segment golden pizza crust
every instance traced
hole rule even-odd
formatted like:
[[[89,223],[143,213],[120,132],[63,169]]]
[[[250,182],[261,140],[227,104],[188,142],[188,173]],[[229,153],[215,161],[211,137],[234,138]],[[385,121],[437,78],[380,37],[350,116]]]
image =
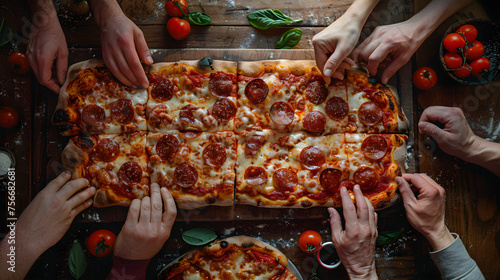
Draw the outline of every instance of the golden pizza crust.
[[[319,71],[314,60],[263,60],[261,61],[242,61],[238,62],[238,74],[250,77],[257,77],[261,75],[266,72],[270,72],[272,73],[276,71],[276,67],[283,66],[289,70],[291,74],[298,76],[303,75],[312,70],[313,67]]]
[[[76,179],[84,177],[84,168],[85,164],[89,161],[89,155],[74,143],[73,139],[70,139],[67,145],[64,149],[61,155],[61,161],[64,168],[72,172],[72,179]]]
[[[232,197],[223,199],[223,198],[214,197],[213,194],[207,194],[201,197],[189,194],[182,193],[178,193],[173,196],[176,202],[177,207],[180,209],[190,210],[203,207],[210,206],[231,206],[234,204],[234,200]]]
[[[237,64],[236,62],[219,60],[213,60],[212,63],[213,70],[209,67],[201,68],[199,67],[198,60],[186,60],[184,61],[170,62],[166,62],[156,63],[150,66],[150,73],[155,74],[161,73],[169,66],[173,66],[168,71],[173,71],[179,74],[183,72],[181,68],[176,68],[177,64],[179,67],[183,65],[190,67],[193,70],[201,74],[206,74],[213,73],[218,71],[222,71],[228,73],[236,74],[236,68]]]

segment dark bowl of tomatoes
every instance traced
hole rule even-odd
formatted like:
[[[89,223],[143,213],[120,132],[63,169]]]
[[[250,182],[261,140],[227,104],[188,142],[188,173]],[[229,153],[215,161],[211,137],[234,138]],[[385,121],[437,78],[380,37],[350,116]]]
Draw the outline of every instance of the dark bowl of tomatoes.
[[[450,78],[462,84],[475,86],[488,84],[499,74],[500,52],[500,27],[492,22],[484,19],[468,19],[456,23],[449,27],[443,37],[440,47],[440,58],[443,68]]]

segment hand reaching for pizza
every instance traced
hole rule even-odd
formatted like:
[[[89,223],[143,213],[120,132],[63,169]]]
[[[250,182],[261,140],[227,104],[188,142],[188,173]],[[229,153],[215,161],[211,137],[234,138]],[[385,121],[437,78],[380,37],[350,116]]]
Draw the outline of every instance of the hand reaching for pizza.
[[[119,5],[114,1],[104,1],[91,1],[91,7],[101,31],[101,37],[102,53],[106,66],[110,69],[114,76],[124,84],[130,87],[138,87],[147,88],[149,83],[142,65],[141,61],[148,65],[153,63],[151,56],[142,31],[129,19],[124,15]]]
[[[455,240],[444,223],[445,211],[445,190],[429,177],[425,174],[403,174],[403,178],[397,176],[396,181],[399,185],[399,189],[403,199],[407,217],[412,227],[424,235],[435,251],[445,248]],[[416,187],[419,193],[417,197],[413,193],[408,182],[412,183],[413,186]]]
[[[27,50],[27,56],[31,67],[40,84],[45,86],[53,92],[58,93],[61,85],[65,82],[68,64],[68,50],[66,40],[58,19],[55,8],[45,7],[37,10],[34,14],[35,20],[30,32]],[[52,68],[55,61],[56,67],[56,77],[52,78]],[[45,5],[53,5],[51,1]]]
[[[169,237],[177,212],[175,203],[173,198],[166,188],[161,188],[157,183],[153,183],[150,190],[151,198],[147,196],[141,200],[137,199],[133,200],[130,206],[126,221],[115,242],[114,255],[121,258],[132,260],[143,260],[150,259],[157,254],[165,242]],[[162,211],[164,206],[165,212]],[[163,206],[162,208],[162,200],[163,198]]]
[[[375,263],[375,245],[378,234],[377,227],[377,216],[371,203],[364,197],[359,185],[354,186],[354,192],[356,203],[356,207],[353,203],[345,187],[342,187],[340,192],[342,201],[345,224],[345,230],[342,229],[342,224],[339,213],[333,208],[328,209],[331,219],[332,241],[336,248],[337,252],[349,275],[350,279],[378,279],[376,274]]]
[[[386,63],[386,58],[390,61],[385,67],[381,76],[381,83],[386,84],[391,77],[406,63],[407,63],[423,41],[417,36],[412,35],[414,28],[406,22],[401,23],[376,27],[373,33],[367,38],[352,52],[351,57],[357,62],[363,61],[367,63],[367,69],[372,76],[375,76],[381,63]]]
[[[22,213],[15,226],[16,238],[16,256],[20,257],[19,262],[16,262],[16,273],[20,279],[26,275],[31,266],[42,253],[60,240],[69,228],[74,218],[81,212],[92,205],[92,198],[96,191],[94,187],[86,188],[89,184],[88,180],[83,178],[69,181],[71,177],[71,173],[67,171],[62,173],[48,184],[44,189],[39,192]],[[0,250],[1,255],[6,257],[9,247],[8,238],[4,238]],[[3,264],[6,264],[3,258],[1,258]]]

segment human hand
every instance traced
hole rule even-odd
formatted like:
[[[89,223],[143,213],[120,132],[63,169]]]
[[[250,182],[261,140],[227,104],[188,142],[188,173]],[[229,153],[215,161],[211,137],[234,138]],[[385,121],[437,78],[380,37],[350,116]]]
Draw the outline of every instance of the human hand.
[[[422,233],[429,242],[435,251],[445,248],[455,240],[444,223],[445,212],[445,190],[428,176],[424,174],[403,174],[403,178],[397,177],[395,182],[399,185],[399,189],[403,199],[406,212],[407,218],[413,228]],[[408,183],[409,182],[418,189],[419,193],[416,198]]]
[[[338,254],[348,273],[351,280],[356,279],[378,279],[375,267],[375,245],[378,234],[377,229],[377,216],[371,203],[364,196],[358,184],[354,188],[356,207],[354,205],[345,187],[341,188],[340,192],[342,201],[345,224],[345,230],[342,229],[342,225],[339,213],[333,208],[328,209],[331,219],[332,240],[336,248]]]
[[[53,92],[58,93],[61,85],[65,82],[68,64],[68,50],[66,40],[55,11],[46,13],[38,12],[36,22],[30,30],[29,39],[27,49],[27,57],[31,67],[40,84],[45,86]],[[52,77],[52,67],[56,61],[56,73],[57,79]]]
[[[138,87],[147,88],[149,84],[143,67],[140,60],[149,65],[153,63],[149,50],[144,38],[143,32],[130,20],[120,11],[110,15],[101,17],[101,35],[102,53],[104,61],[107,66],[116,78],[129,87]]]
[[[433,106],[425,109],[420,118],[418,125],[420,134],[424,133],[435,139],[439,146],[444,152],[462,159],[467,160],[473,155],[478,138],[472,131],[468,124],[461,108],[453,107]],[[437,121],[445,125],[443,130],[431,122]]]
[[[114,255],[121,258],[132,260],[143,260],[150,259],[159,252],[165,242],[169,237],[177,212],[175,203],[173,198],[166,188],[161,188],[157,183],[153,183],[150,190],[151,198],[148,195],[141,200],[137,199],[133,200],[130,206],[126,221],[115,242]],[[165,212],[162,211],[162,199]]]
[[[347,69],[354,65],[354,61],[347,57],[354,48],[359,38],[361,30],[361,24],[355,21],[350,21],[345,17],[341,17],[331,24],[329,26],[313,37],[312,42],[314,48],[316,61],[317,65],[323,74],[326,84],[330,84],[331,80],[331,77],[342,80],[344,77],[344,70]]]
[[[88,180],[83,178],[68,181],[71,177],[70,171],[65,171],[52,181],[42,190],[41,190],[22,213],[17,223],[17,229],[18,235],[22,237],[22,243],[30,244],[29,254],[39,255],[59,241],[69,228],[76,215],[92,205],[92,198],[96,191],[95,187],[86,188],[89,184]]]
[[[382,72],[381,81],[384,85],[405,63],[407,63],[423,41],[419,36],[413,35],[413,30],[411,25],[405,22],[401,23],[376,27],[373,33],[367,38],[352,52],[351,56],[355,62],[363,61],[367,63],[367,69],[372,76],[375,76],[381,63],[388,58],[390,61]]]

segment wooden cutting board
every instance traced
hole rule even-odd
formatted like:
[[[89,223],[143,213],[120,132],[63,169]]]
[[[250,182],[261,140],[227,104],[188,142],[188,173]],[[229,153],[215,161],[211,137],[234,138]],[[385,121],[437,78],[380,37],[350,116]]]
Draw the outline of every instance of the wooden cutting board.
[[[243,205],[236,205],[231,207],[221,207],[213,206],[190,211],[180,210],[177,217],[177,221],[222,221],[292,219],[298,220],[313,219],[323,219],[328,216],[326,208],[318,207],[307,209],[277,209],[261,208]],[[244,61],[280,59],[301,60],[314,60],[314,53],[312,49],[281,50],[269,49],[151,49],[152,57],[155,62],[186,60],[197,60],[207,56],[217,60]],[[61,172],[60,155],[69,138],[60,136],[57,128],[49,123],[57,102],[57,96],[53,94],[46,94],[47,105],[39,120],[35,122],[35,126],[43,132],[40,138],[39,149],[36,149],[34,160],[41,162],[36,164],[35,170],[38,180],[34,187],[33,193],[37,193],[41,187]],[[400,70],[399,74],[392,79],[389,83],[396,87],[400,93],[402,106],[413,127],[413,99],[411,81],[411,68],[408,64]],[[125,221],[128,208],[120,207],[99,208],[91,208],[83,212],[77,219],[81,222],[104,222]],[[100,49],[70,49],[69,61],[70,65],[80,61],[100,56]],[[394,215],[400,216],[399,206],[382,212],[390,216]],[[415,172],[415,160],[412,156],[408,162],[408,172]],[[408,145],[413,147],[413,129],[410,130]]]

